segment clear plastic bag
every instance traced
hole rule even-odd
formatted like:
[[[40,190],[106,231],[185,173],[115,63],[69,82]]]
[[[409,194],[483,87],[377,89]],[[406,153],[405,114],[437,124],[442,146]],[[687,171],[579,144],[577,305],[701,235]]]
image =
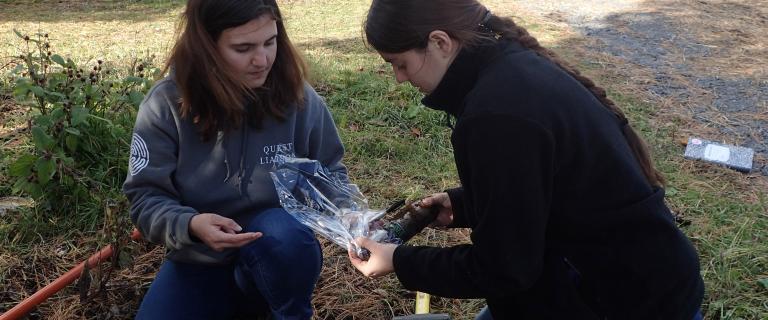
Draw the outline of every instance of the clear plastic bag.
[[[358,247],[353,240],[359,237],[369,238],[377,242],[400,243],[399,239],[393,237],[384,229],[380,223],[372,224],[385,214],[385,210],[371,210],[368,206],[368,202],[356,185],[349,183],[346,175],[329,171],[317,161],[304,158],[296,158],[284,155],[276,155],[275,170],[270,174],[276,189],[281,206],[290,214],[300,222],[314,231],[346,249],[353,248],[360,257],[367,256],[367,250]]]

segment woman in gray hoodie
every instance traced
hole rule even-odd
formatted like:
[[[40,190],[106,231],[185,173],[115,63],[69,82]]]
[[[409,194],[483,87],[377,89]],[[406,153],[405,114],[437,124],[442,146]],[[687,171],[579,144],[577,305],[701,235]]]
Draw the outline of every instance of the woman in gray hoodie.
[[[323,101],[305,81],[305,65],[287,36],[280,11],[275,1],[220,0],[214,1],[190,0],[183,16],[180,36],[166,65],[171,75],[155,84],[139,109],[132,140],[129,173],[124,185],[124,191],[131,203],[131,219],[147,240],[167,247],[167,255],[137,314],[137,319],[223,319],[245,315],[271,313],[274,319],[308,319],[312,316],[311,295],[321,270],[322,254],[314,234],[295,220],[280,207],[269,173],[277,152],[318,160],[333,172],[347,175],[341,161],[344,151],[331,116]]]

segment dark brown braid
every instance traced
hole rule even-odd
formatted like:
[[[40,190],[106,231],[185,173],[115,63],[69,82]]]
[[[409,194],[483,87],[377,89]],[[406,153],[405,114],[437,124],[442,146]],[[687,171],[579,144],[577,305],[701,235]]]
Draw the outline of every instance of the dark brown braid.
[[[564,70],[584,86],[607,108],[616,116],[623,125],[622,130],[635,157],[638,161],[649,183],[652,185],[662,187],[665,183],[665,178],[653,165],[649,150],[646,144],[643,140],[629,124],[626,116],[607,95],[606,90],[598,86],[589,78],[583,75],[551,50],[540,45],[537,39],[530,35],[526,29],[518,25],[510,18],[505,18],[496,16],[492,16],[484,26],[496,33],[500,34],[502,38],[519,42],[521,45],[532,50],[542,57],[546,58]]]

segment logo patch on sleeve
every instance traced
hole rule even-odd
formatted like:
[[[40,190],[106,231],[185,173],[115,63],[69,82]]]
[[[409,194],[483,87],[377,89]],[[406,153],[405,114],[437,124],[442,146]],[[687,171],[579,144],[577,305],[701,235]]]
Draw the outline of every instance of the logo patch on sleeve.
[[[149,152],[147,146],[145,142],[138,134],[134,133],[132,139],[130,151],[129,169],[132,176],[134,176],[141,172],[149,163]]]

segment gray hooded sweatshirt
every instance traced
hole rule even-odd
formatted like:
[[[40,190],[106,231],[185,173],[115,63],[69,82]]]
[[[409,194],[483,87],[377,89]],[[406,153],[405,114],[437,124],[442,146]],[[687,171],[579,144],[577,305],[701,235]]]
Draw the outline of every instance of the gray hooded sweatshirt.
[[[346,174],[346,169],[341,162],[344,151],[332,118],[323,100],[309,85],[305,85],[303,108],[292,107],[283,123],[271,118],[265,119],[261,131],[245,125],[238,129],[218,133],[216,138],[204,143],[190,117],[181,118],[178,106],[179,96],[175,82],[170,77],[160,81],[149,91],[138,112],[132,140],[128,175],[122,189],[131,203],[130,215],[133,222],[148,241],[166,246],[168,258],[175,261],[203,264],[225,264],[237,254],[235,249],[216,252],[191,235],[188,228],[191,218],[200,213],[213,213],[230,218],[243,226],[255,215],[266,209],[280,206],[274,186],[268,173],[273,169],[276,152],[281,151],[301,157],[318,160],[331,171]]]

